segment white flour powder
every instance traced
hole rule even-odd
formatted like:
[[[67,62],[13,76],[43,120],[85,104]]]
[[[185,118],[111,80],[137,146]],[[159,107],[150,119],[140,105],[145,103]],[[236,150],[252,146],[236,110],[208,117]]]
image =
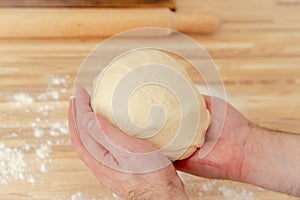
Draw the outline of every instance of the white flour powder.
[[[33,97],[26,93],[17,93],[13,95],[12,96],[10,99],[11,102],[18,106],[29,104],[31,104],[35,102],[35,99]]]
[[[225,200],[259,200],[259,198],[257,198],[253,192],[250,192],[244,189],[233,189],[224,185],[223,185],[218,188],[218,189],[221,193],[223,196]]]
[[[17,131],[15,131],[1,138],[3,142],[0,141],[0,178],[2,183],[7,183],[14,180],[24,180],[31,184],[35,184],[37,180],[36,181],[35,171],[31,168],[37,164],[37,169],[43,173],[47,173],[48,165],[51,161],[52,145],[61,145],[70,144],[64,139],[60,138],[60,137],[68,134],[67,120],[54,122],[44,119],[47,114],[56,114],[57,106],[61,106],[59,101],[62,95],[66,93],[69,81],[69,75],[50,75],[48,87],[42,93],[36,94],[31,94],[23,92],[19,92],[7,95],[7,99],[15,106],[25,106],[23,112],[31,117],[32,115],[36,115],[30,123],[32,130],[32,134],[36,140],[27,141],[22,148],[17,148],[11,147],[4,142],[7,140],[16,138],[21,139],[19,133],[22,133],[22,129],[19,128],[19,122],[16,122]],[[31,155],[33,152],[36,159],[34,160],[28,160],[27,155]],[[26,105],[36,104],[34,108]],[[4,113],[0,116],[4,117],[9,116]],[[12,128],[14,127],[7,126],[7,128]],[[47,103],[52,100],[51,104]],[[54,139],[49,139],[50,137]]]
[[[228,185],[222,181],[218,180],[211,179],[201,180],[201,182],[199,182],[199,178],[195,178],[194,176],[181,172],[178,172],[178,174],[183,181],[183,183],[187,186],[185,190],[189,193],[198,194],[200,200],[202,197],[209,196],[214,196],[217,194],[222,196],[222,199],[218,198],[218,200],[259,200],[259,198],[255,196],[256,195],[252,192],[242,188],[236,188],[232,186]]]
[[[46,144],[41,144],[39,148],[36,149],[36,156],[41,159],[45,159],[49,157],[51,152],[52,151],[50,146]]]
[[[2,183],[7,183],[10,181],[20,179],[25,179],[26,175],[26,169],[27,165],[24,158],[24,152],[20,149],[16,148],[12,148],[6,147],[5,143],[0,143],[0,171],[1,179],[0,179]]]

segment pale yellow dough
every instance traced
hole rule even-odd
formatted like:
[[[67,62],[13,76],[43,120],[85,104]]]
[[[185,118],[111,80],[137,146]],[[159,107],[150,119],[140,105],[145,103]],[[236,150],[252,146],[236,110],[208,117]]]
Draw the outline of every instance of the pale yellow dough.
[[[171,160],[180,160],[188,157],[195,152],[195,150],[203,145],[205,134],[210,123],[210,115],[208,111],[203,97],[195,87],[191,79],[183,66],[172,56],[163,51],[152,49],[142,49],[140,50],[132,51],[122,55],[109,64],[97,77],[94,81],[91,102],[94,112],[101,115],[106,118],[109,122],[129,135],[139,136],[152,143],[162,150],[165,155]],[[158,63],[166,65],[186,79],[194,95],[198,106],[189,108],[188,112],[182,114],[181,103],[170,89],[159,84],[147,84],[131,92],[130,99],[118,99],[118,101],[128,101],[128,110],[129,120],[124,115],[122,119],[125,122],[130,121],[137,126],[141,128],[141,131],[133,131],[125,127],[119,127],[114,115],[112,105],[112,101],[116,86],[121,79],[130,71],[148,63]],[[153,105],[159,105],[165,110],[165,121],[162,127],[153,127],[157,133],[153,136],[147,137],[148,132],[143,129],[153,122],[149,113]],[[195,116],[195,111],[198,116],[198,127],[185,127],[185,134],[178,135],[178,138],[174,139],[181,125],[182,120],[188,121],[191,116]],[[186,88],[182,88],[179,82],[175,87],[179,90],[186,90]],[[128,84],[136,80],[127,80]],[[185,101],[184,104],[189,104],[189,101]],[[152,125],[150,132],[153,131]]]

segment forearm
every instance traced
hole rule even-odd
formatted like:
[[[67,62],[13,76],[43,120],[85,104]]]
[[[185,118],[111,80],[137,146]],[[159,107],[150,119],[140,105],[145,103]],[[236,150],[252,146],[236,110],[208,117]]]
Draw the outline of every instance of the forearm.
[[[276,191],[290,194],[296,196],[300,196],[300,135],[288,134],[267,130],[253,125],[250,129],[248,140],[245,145],[245,152],[243,164],[243,171],[241,181],[259,186]]]

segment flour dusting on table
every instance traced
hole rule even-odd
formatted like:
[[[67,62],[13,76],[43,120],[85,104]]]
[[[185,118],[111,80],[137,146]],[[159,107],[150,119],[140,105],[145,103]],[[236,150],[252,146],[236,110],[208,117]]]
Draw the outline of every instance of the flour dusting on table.
[[[252,191],[249,191],[241,187],[242,186],[236,187],[230,185],[232,184],[228,184],[229,181],[210,179],[205,179],[191,175],[182,172],[178,172],[179,175],[183,182],[184,183],[186,192],[189,194],[189,193],[198,194],[199,198],[199,199],[210,196],[214,198],[215,195],[217,194],[222,196],[222,199],[218,198],[217,200],[259,200]]]
[[[26,123],[15,121],[15,124],[8,124],[3,128],[20,127],[9,134],[3,136],[0,145],[0,173],[1,183],[5,183],[7,184],[12,181],[23,180],[33,185],[42,180],[38,180],[37,172],[44,173],[48,172],[48,166],[51,162],[52,146],[63,145],[69,145],[70,141],[63,136],[68,134],[67,119],[59,119],[56,121],[50,121],[44,116],[51,115],[55,115],[63,106],[59,101],[62,95],[66,95],[69,84],[69,75],[49,75],[48,80],[49,84],[45,90],[39,93],[35,93],[22,91],[6,94],[6,98],[12,109],[18,109],[21,116],[29,116],[25,119],[33,119]],[[26,144],[21,144],[15,145],[14,139],[20,137],[25,137],[25,132],[30,132],[37,140],[26,140]],[[5,118],[9,116],[9,114],[4,114],[0,117]],[[31,159],[32,155],[36,158]],[[9,117],[14,118],[14,116]]]
[[[26,175],[27,175],[26,172],[27,164],[25,161],[24,156],[25,158],[24,153],[21,149],[7,147],[4,143],[0,143],[0,177],[1,183],[7,183],[12,180],[21,179],[21,180],[25,179]]]

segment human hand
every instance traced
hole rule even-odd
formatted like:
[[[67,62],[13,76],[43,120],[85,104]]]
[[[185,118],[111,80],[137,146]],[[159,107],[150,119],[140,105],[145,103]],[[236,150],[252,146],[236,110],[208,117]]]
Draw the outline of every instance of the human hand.
[[[115,128],[103,118],[93,112],[90,106],[90,98],[84,88],[78,88],[76,98],[71,99],[69,113],[69,127],[73,146],[79,156],[93,173],[99,181],[122,198],[127,199],[187,199],[184,190],[182,182],[178,176],[174,167],[167,157],[161,154],[154,146],[147,142],[127,135]]]
[[[175,167],[179,170],[199,176],[210,178],[225,179],[240,181],[244,173],[243,162],[245,150],[245,145],[251,125],[247,119],[238,111],[225,101],[214,97],[204,96],[207,106],[207,107],[211,114],[212,121],[206,135],[204,146],[199,149],[190,157],[184,160],[174,162]],[[207,151],[212,145],[213,147],[205,157],[201,156],[202,151]],[[223,114],[224,106],[226,106],[226,112]],[[225,114],[225,119],[224,124],[222,124],[223,118]],[[216,134],[216,132],[220,132],[220,134]],[[213,101],[213,107],[211,106]]]
[[[300,197],[300,183],[299,179],[300,161],[300,151],[299,147],[300,141],[300,136],[296,134],[292,134],[264,129],[257,126],[251,123],[238,111],[229,104],[219,98],[205,96],[207,107],[212,114],[212,122],[207,132],[206,139],[204,146],[199,149],[190,157],[184,160],[174,162],[175,167],[180,170],[189,173],[199,176],[210,178],[225,179],[248,183],[268,189],[289,194]],[[222,128],[222,116],[224,116],[222,105],[226,105],[225,121]],[[208,154],[204,157],[201,154],[209,148]],[[220,135],[214,134],[220,130]],[[212,101],[215,108],[212,108]],[[214,148],[210,149],[211,145]]]

